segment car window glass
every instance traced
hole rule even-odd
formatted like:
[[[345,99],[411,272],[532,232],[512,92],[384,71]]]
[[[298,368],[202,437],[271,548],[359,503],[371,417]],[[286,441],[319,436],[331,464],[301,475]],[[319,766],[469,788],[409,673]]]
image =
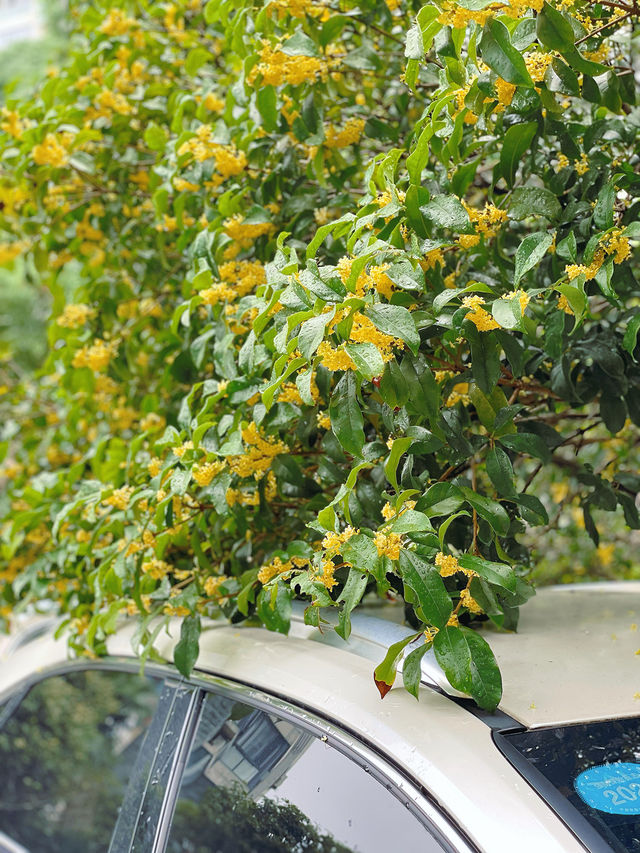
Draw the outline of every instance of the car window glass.
[[[543,795],[548,789],[546,783],[552,786],[551,802],[591,850],[595,845],[585,833],[580,816],[585,819],[604,841],[600,848],[625,853],[640,853],[640,718],[633,718],[554,727],[504,734],[504,741],[516,751],[517,766]],[[508,757],[513,761],[513,753],[509,750]],[[525,759],[525,764],[517,760],[519,756]]]
[[[130,773],[147,728],[156,708],[161,681],[134,674],[101,670],[88,670],[50,677],[36,684],[17,702],[7,702],[1,711],[5,711],[0,736],[0,851],[39,853],[102,853],[107,850]],[[12,714],[5,713],[13,705]]]
[[[167,850],[171,853],[297,853],[306,850],[314,853],[389,852],[401,838],[403,849],[432,853],[442,849],[406,806],[360,766],[327,743],[292,722],[211,692],[206,698],[200,722],[187,762],[176,806]]]

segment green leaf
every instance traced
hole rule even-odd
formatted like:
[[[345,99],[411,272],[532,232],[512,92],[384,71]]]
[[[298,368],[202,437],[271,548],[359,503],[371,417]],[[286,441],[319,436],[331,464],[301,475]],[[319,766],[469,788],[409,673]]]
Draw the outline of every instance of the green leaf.
[[[306,320],[302,324],[298,336],[298,348],[302,354],[307,360],[311,359],[324,337],[326,327],[335,314],[335,308],[329,313],[324,313]]]
[[[418,700],[422,672],[421,667],[423,655],[432,647],[432,642],[424,642],[405,657],[402,670],[403,679],[403,683],[406,690]]]
[[[194,76],[202,66],[213,59],[212,55],[209,51],[202,47],[195,47],[189,51],[186,58],[184,67],[189,76]]]
[[[458,232],[468,233],[471,229],[471,224],[467,211],[456,196],[441,194],[433,197],[427,204],[420,207],[422,215],[435,226],[445,228]]]
[[[420,337],[417,331],[413,315],[403,306],[379,303],[366,308],[366,314],[380,331],[399,339],[405,343],[416,356],[420,345]]]
[[[414,149],[407,158],[406,165],[411,185],[420,185],[422,172],[427,163],[429,152],[429,142],[433,135],[434,131],[433,125],[429,121],[422,130]]]
[[[510,526],[510,520],[506,511],[502,505],[495,501],[487,497],[476,492],[469,487],[459,486],[462,492],[466,501],[472,506],[481,517],[485,519],[496,533],[500,536],[506,536]]]
[[[355,456],[361,456],[362,449],[365,441],[365,437],[363,428],[364,420],[360,405],[356,396],[356,381],[352,371],[347,371],[336,386],[330,400],[329,409],[332,431],[344,449]]]
[[[405,600],[415,606],[417,615],[422,621],[438,628],[442,628],[447,623],[452,611],[452,603],[443,581],[438,571],[413,552],[403,549],[400,554],[399,565],[405,588]]]
[[[551,460],[551,455],[549,449],[540,436],[532,433],[513,433],[515,434],[504,435],[499,438],[500,443],[512,450],[539,458],[543,463],[548,464]]]
[[[382,698],[384,698],[393,685],[396,677],[397,667],[404,650],[408,644],[417,639],[421,632],[415,634],[411,634],[390,646],[382,662],[374,669],[374,680]]]
[[[507,564],[488,561],[483,558],[471,555],[463,555],[458,558],[459,565],[464,568],[475,572],[481,577],[488,581],[509,591],[515,591],[517,579],[514,570]]]
[[[588,60],[583,56],[576,47],[566,48],[562,53],[564,58],[575,71],[590,78],[595,77],[610,71],[609,66]]]
[[[317,57],[319,53],[315,42],[299,29],[279,47],[281,52],[291,56],[296,56]]]
[[[531,269],[536,266],[546,253],[553,242],[553,235],[546,232],[538,232],[526,236],[516,251],[515,262],[514,287],[516,287],[523,276]]]
[[[499,173],[505,180],[509,188],[513,185],[520,160],[528,150],[538,129],[538,123],[533,121],[510,126],[506,132],[500,154]]]
[[[497,446],[490,449],[486,458],[486,466],[487,472],[492,483],[500,495],[504,497],[509,497],[515,494],[514,477],[513,468],[510,460],[506,452],[501,448]]]
[[[407,59],[412,59],[419,60],[423,58],[425,52],[422,37],[422,29],[416,24],[407,31],[405,46],[405,50],[404,54]]]
[[[434,650],[436,658],[450,683],[454,688],[470,695],[481,708],[491,711],[497,707],[502,695],[502,684],[500,672],[493,653],[483,637],[473,630],[462,627],[449,626],[439,631],[434,640]]]
[[[264,85],[259,87],[256,93],[256,105],[262,119],[264,129],[269,133],[276,130],[278,118],[276,90],[272,85]]]
[[[509,32],[503,23],[494,18],[490,18],[484,26],[483,33],[479,44],[479,48],[483,59],[490,68],[500,77],[510,83],[520,86],[533,87],[533,82],[527,70],[525,62],[520,52],[513,47],[510,40]]]
[[[625,330],[622,345],[625,350],[631,354],[635,361],[637,361],[634,355],[637,340],[638,332],[640,328],[640,313],[632,317],[629,321]]]
[[[368,342],[356,343],[351,342],[346,344],[345,348],[348,353],[354,362],[358,370],[363,376],[369,380],[381,376],[385,368],[385,364],[379,351],[373,343]]]
[[[350,615],[355,606],[359,603],[365,591],[367,584],[367,576],[354,568],[352,568],[349,573],[346,583],[337,601],[343,605],[340,611],[338,624],[335,628],[336,632],[345,640],[349,638],[351,631],[351,626]]]
[[[384,466],[385,475],[397,493],[400,490],[397,479],[397,469],[400,459],[413,442],[413,438],[407,437],[402,437],[394,440],[391,450]]]
[[[274,586],[262,589],[258,595],[257,602],[257,614],[267,629],[288,635],[290,625],[291,613],[291,603],[293,595],[293,591],[282,583],[278,582]]]
[[[559,220],[562,214],[562,208],[557,198],[550,190],[540,187],[525,186],[516,188],[513,192],[508,211],[510,218],[520,221],[534,215],[541,215],[553,222]]]
[[[164,128],[161,127],[153,121],[147,127],[144,133],[144,141],[151,150],[156,151],[164,151],[168,140],[168,135]]]
[[[416,532],[429,532],[433,531],[433,527],[428,516],[414,509],[410,509],[403,512],[388,524],[391,532],[400,534],[405,533],[410,534]]]
[[[593,221],[596,227],[600,229],[605,230],[613,227],[614,221],[615,186],[613,182],[609,182],[599,192],[593,214]]]
[[[199,641],[201,630],[201,624],[199,616],[188,616],[182,621],[180,638],[174,650],[174,663],[179,672],[186,678],[190,677],[198,657],[199,651]]]
[[[536,34],[541,44],[550,49],[562,53],[573,48],[575,41],[571,24],[560,12],[545,2],[537,17]]]
[[[464,325],[467,327],[466,336],[470,344],[472,360],[472,370],[473,376],[478,386],[485,394],[490,395],[494,389],[500,376],[501,369],[500,364],[500,346],[493,332],[479,332],[472,323],[468,322]]]

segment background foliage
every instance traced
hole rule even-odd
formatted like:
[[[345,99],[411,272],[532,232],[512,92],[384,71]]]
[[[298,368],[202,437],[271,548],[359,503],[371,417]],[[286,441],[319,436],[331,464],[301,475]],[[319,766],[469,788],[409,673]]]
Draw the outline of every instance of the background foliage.
[[[6,237],[0,256],[9,265],[25,255],[53,296],[47,363],[35,381],[5,380],[11,412],[4,425],[4,474],[11,482],[2,534],[4,616],[31,601],[52,600],[68,618],[73,646],[101,651],[123,608],[140,617],[140,653],[151,654],[154,636],[172,616],[184,620],[175,663],[187,673],[195,661],[201,614],[256,620],[286,632],[294,596],[306,601],[305,620],[315,626],[333,610],[339,635],[349,636],[351,610],[367,595],[403,599],[416,642],[403,667],[405,686],[416,693],[421,655],[431,647],[452,684],[492,708],[501,696],[500,675],[478,622],[511,631],[530,589],[531,531],[580,524],[597,547],[600,567],[613,559],[609,517],[636,529],[638,395],[636,254],[638,209],[635,8],[624,4],[465,1],[456,3],[273,1],[261,4],[187,1],[178,3],[73,3],[77,30],[72,58],[29,99],[6,102],[0,192]],[[381,694],[391,687],[403,648],[396,646],[375,672]]]

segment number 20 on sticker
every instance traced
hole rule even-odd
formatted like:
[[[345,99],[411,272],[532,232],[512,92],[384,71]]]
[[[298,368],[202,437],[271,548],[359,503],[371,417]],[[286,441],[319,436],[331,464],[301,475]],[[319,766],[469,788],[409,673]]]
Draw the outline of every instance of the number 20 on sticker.
[[[617,762],[609,764],[597,765],[579,774],[574,781],[575,790],[585,803],[595,809],[611,814],[640,814],[640,764],[625,762]]]

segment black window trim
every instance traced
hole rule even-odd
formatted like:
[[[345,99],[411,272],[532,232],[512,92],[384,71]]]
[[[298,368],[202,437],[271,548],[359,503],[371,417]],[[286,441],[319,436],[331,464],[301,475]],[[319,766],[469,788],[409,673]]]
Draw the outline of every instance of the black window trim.
[[[17,694],[24,695],[31,687],[48,678],[79,670],[103,670],[146,674],[197,688],[190,712],[185,718],[180,732],[176,732],[176,741],[167,782],[167,789],[159,819],[151,853],[165,853],[173,813],[178,797],[182,774],[197,727],[205,693],[215,691],[263,711],[276,714],[324,741],[365,770],[403,804],[436,840],[446,853],[480,853],[479,849],[454,817],[420,782],[377,746],[343,724],[338,726],[315,709],[291,700],[274,690],[268,693],[258,686],[223,675],[201,670],[194,671],[190,679],[185,679],[172,664],[145,663],[143,668],[137,658],[123,656],[109,656],[92,660],[83,658],[57,663],[30,674],[0,693],[0,704]]]

